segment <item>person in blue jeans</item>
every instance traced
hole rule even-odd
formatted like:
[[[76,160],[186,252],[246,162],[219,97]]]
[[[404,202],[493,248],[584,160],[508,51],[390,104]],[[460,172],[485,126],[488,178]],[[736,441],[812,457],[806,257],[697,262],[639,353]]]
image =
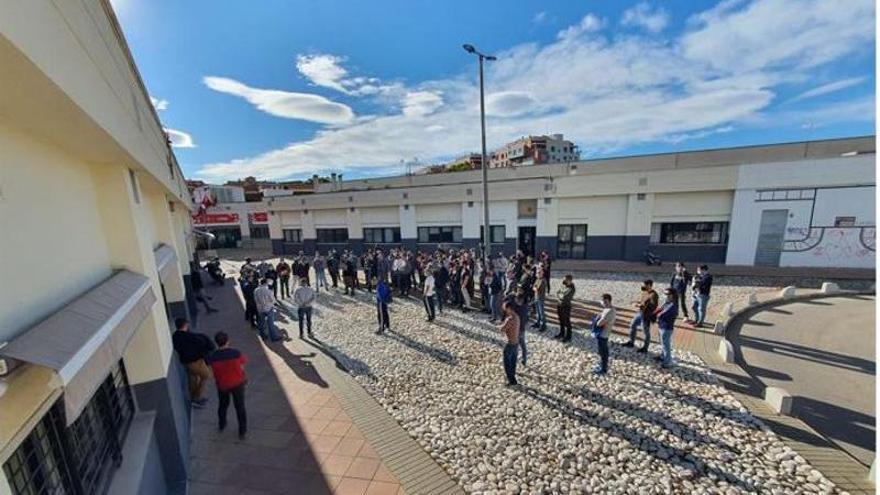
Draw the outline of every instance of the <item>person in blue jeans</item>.
[[[596,340],[598,353],[600,357],[600,362],[593,372],[598,375],[604,375],[608,372],[609,352],[608,341],[616,319],[616,312],[612,304],[612,296],[606,293],[601,296],[603,310],[592,319],[592,327],[591,332]]]
[[[713,278],[709,271],[708,266],[704,264],[698,267],[697,271],[697,275],[694,279],[693,285],[694,311],[695,320],[693,322],[696,327],[702,326],[705,320],[713,282]]]
[[[663,304],[656,312],[662,347],[662,351],[660,355],[654,357],[655,360],[660,362],[663,368],[669,368],[672,364],[672,339],[675,321],[678,315],[677,292],[672,288],[667,288],[664,292],[665,296],[665,300]]]
[[[537,269],[536,278],[533,289],[534,293],[534,300],[536,320],[532,328],[536,328],[540,332],[546,331],[547,322],[546,322],[545,299],[548,291],[549,283],[545,276],[544,268],[542,266]]]
[[[503,288],[502,275],[497,271],[493,273],[492,280],[489,286],[490,296],[490,301],[491,317],[489,321],[493,323],[502,321],[501,303]]]
[[[309,286],[308,278],[302,277],[299,282],[299,286],[294,290],[293,297],[293,301],[297,308],[299,328],[299,335],[302,339],[304,335],[304,326],[307,330],[308,336],[312,338],[312,305],[316,298],[316,291]]]
[[[502,309],[504,317],[504,321],[498,328],[501,332],[505,334],[507,341],[503,349],[503,364],[508,386],[513,386],[517,385],[516,374],[516,368],[517,348],[519,341],[519,332],[520,326],[519,318],[509,300],[503,304]]]
[[[637,352],[642,353],[646,353],[650,343],[650,327],[655,318],[655,311],[658,305],[659,296],[653,288],[653,281],[648,279],[643,282],[641,289],[641,295],[639,301],[636,305],[638,309],[638,313],[633,319],[630,326],[629,341],[622,345],[625,347],[634,347],[636,336],[638,326],[642,326],[644,334],[644,344]]]
[[[378,327],[377,334],[381,334],[386,330],[390,331],[390,319],[388,309],[388,305],[391,300],[391,290],[386,284],[384,280],[379,280],[377,278],[373,281],[376,286],[376,295],[377,313]]]

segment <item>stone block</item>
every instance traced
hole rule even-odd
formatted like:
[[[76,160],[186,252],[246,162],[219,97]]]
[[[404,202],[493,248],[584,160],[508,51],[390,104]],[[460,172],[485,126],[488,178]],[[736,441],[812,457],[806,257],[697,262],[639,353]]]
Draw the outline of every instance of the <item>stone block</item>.
[[[824,282],[821,287],[821,292],[824,294],[831,294],[840,292],[840,288],[838,284],[831,282]]]
[[[721,311],[722,316],[727,317],[732,316],[734,313],[734,303],[732,302],[726,302],[722,308],[722,313]]]
[[[713,330],[714,334],[719,335],[723,335],[725,331],[725,325],[724,321],[718,320],[716,320]]]
[[[775,411],[780,414],[786,415],[790,415],[791,413],[793,398],[786,390],[775,387],[768,387],[765,389],[764,398],[765,402]]]
[[[733,346],[731,342],[726,339],[722,339],[719,343],[718,353],[724,363],[733,363],[735,359],[735,355]]]
[[[756,305],[758,302],[758,298],[756,293],[750,293],[748,297],[747,304],[750,306]]]
[[[796,291],[796,287],[794,286],[789,286],[782,289],[779,294],[780,298],[785,299],[789,299],[795,296]]]

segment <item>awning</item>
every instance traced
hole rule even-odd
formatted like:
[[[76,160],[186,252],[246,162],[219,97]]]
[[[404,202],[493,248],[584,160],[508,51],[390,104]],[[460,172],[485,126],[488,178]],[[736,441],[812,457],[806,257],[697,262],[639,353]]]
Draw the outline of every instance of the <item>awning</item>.
[[[62,387],[67,425],[73,423],[110,371],[111,367],[121,358],[134,332],[149,313],[156,299],[147,277],[125,270],[116,273],[40,323],[26,331],[0,350],[1,356],[55,370],[58,385]]]
[[[154,250],[154,254],[156,265],[160,275],[160,279],[164,280],[171,274],[177,259],[176,251],[171,247],[165,244],[162,244]]]

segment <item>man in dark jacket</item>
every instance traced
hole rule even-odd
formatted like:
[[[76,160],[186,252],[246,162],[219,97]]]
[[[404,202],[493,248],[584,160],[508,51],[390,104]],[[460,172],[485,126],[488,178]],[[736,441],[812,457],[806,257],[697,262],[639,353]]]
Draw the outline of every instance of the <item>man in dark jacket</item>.
[[[697,276],[694,281],[695,317],[695,326],[702,326],[705,320],[713,282],[713,277],[709,272],[709,267],[705,264],[698,267]]]
[[[205,361],[205,357],[214,349],[214,345],[208,337],[201,333],[189,331],[189,321],[184,318],[177,318],[175,322],[176,330],[172,335],[172,343],[180,361],[186,369],[188,380],[190,399],[194,407],[201,408],[208,402],[205,396],[205,388],[211,377],[211,373]]]
[[[254,292],[258,286],[255,273],[251,272],[242,276],[239,281],[245,302],[245,320],[249,322],[253,327],[257,327],[258,323],[258,314],[254,296]]]
[[[686,301],[686,292],[687,286],[691,283],[692,279],[691,275],[682,262],[677,262],[675,266],[675,270],[671,277],[669,286],[675,290],[678,298],[678,304],[686,320],[689,318]]]
[[[237,418],[239,439],[245,439],[247,431],[247,417],[245,405],[245,391],[246,379],[244,369],[247,359],[239,350],[229,346],[229,339],[227,334],[223,332],[216,332],[214,340],[219,348],[212,352],[206,359],[214,374],[219,396],[218,413],[218,428],[221,432],[225,429],[227,422],[226,418],[229,405],[231,400],[235,408]]]
[[[569,342],[572,337],[572,329],[571,318],[572,302],[576,289],[571,274],[566,274],[562,282],[562,287],[556,292],[557,302],[557,315],[559,322],[560,332],[553,338],[562,340],[564,342]]]
[[[339,260],[337,254],[333,249],[328,254],[326,262],[327,268],[331,278],[333,288],[338,288],[339,268]]]
[[[667,288],[665,291],[665,301],[663,305],[656,310],[657,320],[660,333],[660,338],[662,345],[662,353],[653,359],[660,362],[663,368],[669,368],[672,364],[672,349],[671,345],[675,321],[678,315],[678,296],[673,288]]]

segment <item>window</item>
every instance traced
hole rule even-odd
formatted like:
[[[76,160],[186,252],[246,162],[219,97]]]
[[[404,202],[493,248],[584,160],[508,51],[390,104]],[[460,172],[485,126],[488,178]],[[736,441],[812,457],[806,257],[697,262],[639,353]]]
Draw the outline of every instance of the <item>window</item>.
[[[348,233],[346,228],[334,228],[332,229],[316,229],[316,235],[317,243],[348,243]]]
[[[134,404],[124,368],[120,360],[99,387],[77,420],[69,427],[65,427],[63,405],[59,400],[37,424],[3,466],[4,473],[14,494],[104,493],[113,468],[121,462],[121,447],[134,414]]]
[[[462,228],[459,226],[445,226],[441,227],[418,227],[418,242],[423,243],[460,243],[462,239]]]
[[[503,244],[505,241],[506,229],[504,225],[494,225],[490,227],[490,244]],[[483,229],[481,225],[480,230],[480,243],[484,242]]]
[[[658,223],[652,224],[651,243],[658,244],[727,244],[728,222],[696,222],[694,223]]]
[[[140,196],[138,186],[137,178],[135,172],[131,169],[129,169],[129,174],[130,180],[133,196],[135,203],[140,203]]]
[[[400,243],[400,229],[395,227],[396,228],[387,227],[389,228],[363,228],[364,236],[364,242],[373,244],[378,243]]]
[[[584,259],[586,256],[586,248],[587,228],[587,224],[575,224],[571,225],[558,225],[557,253],[557,258],[562,259]]]
[[[283,236],[285,242],[294,243],[298,243],[302,242],[302,233],[301,229],[283,229]]]
[[[856,217],[852,216],[843,216],[839,217],[835,217],[834,227],[854,227],[856,224]]]
[[[270,235],[269,233],[269,229],[268,225],[250,225],[251,237],[253,239],[268,239]]]

